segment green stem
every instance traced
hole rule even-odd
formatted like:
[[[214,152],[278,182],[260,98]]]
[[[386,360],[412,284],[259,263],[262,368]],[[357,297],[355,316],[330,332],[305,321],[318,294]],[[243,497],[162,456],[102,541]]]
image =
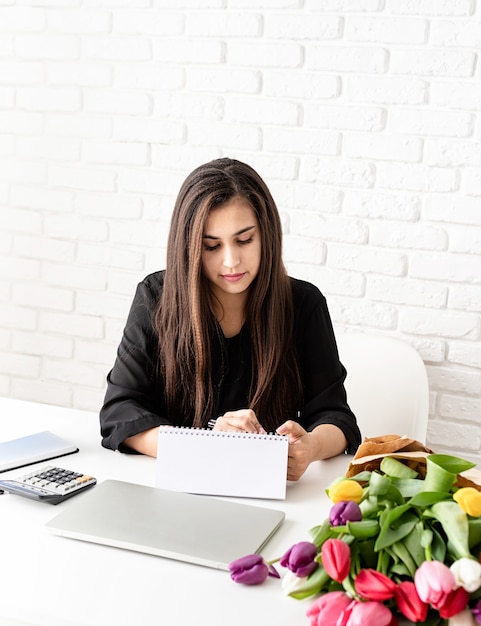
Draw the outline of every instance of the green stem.
[[[353,598],[357,598],[358,599],[359,597],[354,587],[352,579],[348,576],[347,576],[342,583],[342,585],[347,594]]]

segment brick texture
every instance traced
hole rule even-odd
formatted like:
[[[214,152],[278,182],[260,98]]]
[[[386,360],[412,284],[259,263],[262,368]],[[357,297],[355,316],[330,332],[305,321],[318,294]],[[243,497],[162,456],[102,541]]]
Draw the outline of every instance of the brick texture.
[[[180,184],[189,171],[206,160],[225,155],[248,161],[267,180],[279,205],[285,236],[284,257],[290,274],[316,283],[327,297],[336,330],[347,329],[397,336],[416,347],[427,365],[431,395],[428,443],[437,450],[481,460],[481,84],[481,0],[186,0],[47,0],[31,3],[0,0],[0,395],[97,410],[137,282],[147,273],[163,267],[171,209]]]

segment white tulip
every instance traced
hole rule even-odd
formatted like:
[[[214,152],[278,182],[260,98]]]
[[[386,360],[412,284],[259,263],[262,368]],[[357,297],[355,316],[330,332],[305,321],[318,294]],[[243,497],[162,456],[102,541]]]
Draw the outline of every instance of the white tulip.
[[[453,563],[450,568],[455,578],[457,587],[462,587],[469,593],[476,591],[481,587],[481,563],[473,559],[463,557]]]
[[[286,572],[282,579],[281,584],[284,591],[287,595],[296,591],[302,587],[306,583],[307,577],[300,578],[290,571],[286,571]]]

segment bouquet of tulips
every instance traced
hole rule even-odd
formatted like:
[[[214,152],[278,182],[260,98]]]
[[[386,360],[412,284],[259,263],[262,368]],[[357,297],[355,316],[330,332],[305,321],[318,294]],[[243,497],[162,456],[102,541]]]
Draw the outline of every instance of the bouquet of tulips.
[[[461,486],[459,474],[475,466],[469,462],[449,455],[429,454],[425,459],[423,475],[398,458],[386,455],[375,470],[359,471],[355,476],[338,478],[326,491],[332,503],[328,519],[310,530],[310,541],[302,541],[294,545],[275,561],[265,562],[261,555],[247,555],[230,564],[231,577],[236,582],[247,584],[260,584],[270,576],[281,578],[274,564],[283,566],[282,586],[288,595],[297,599],[316,598],[306,612],[311,626],[395,626],[399,619],[431,625],[472,626],[481,623],[481,493],[476,486]]]

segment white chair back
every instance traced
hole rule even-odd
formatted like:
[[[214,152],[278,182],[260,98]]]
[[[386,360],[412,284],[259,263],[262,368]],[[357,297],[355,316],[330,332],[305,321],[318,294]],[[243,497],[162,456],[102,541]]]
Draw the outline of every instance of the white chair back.
[[[418,352],[410,345],[396,338],[353,332],[337,332],[336,337],[341,361],[347,370],[346,387],[348,403],[356,415],[361,432],[362,438],[391,434],[406,435],[425,444],[429,410],[429,386],[425,366]]]

